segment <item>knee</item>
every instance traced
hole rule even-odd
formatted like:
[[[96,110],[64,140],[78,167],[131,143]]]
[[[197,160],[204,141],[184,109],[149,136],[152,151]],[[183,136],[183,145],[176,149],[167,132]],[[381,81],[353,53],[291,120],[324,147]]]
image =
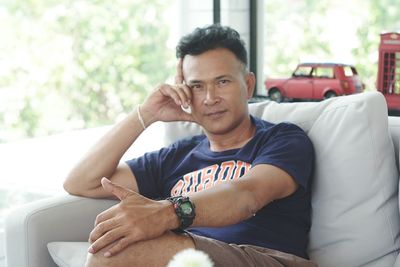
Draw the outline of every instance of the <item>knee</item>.
[[[106,266],[100,262],[101,260],[99,256],[95,254],[88,253],[86,259],[85,267],[92,267],[97,266],[101,267],[102,266]]]
[[[88,253],[87,256],[86,260],[85,267],[117,267],[124,266],[119,263],[116,257],[104,257],[102,253],[100,252],[95,254]]]

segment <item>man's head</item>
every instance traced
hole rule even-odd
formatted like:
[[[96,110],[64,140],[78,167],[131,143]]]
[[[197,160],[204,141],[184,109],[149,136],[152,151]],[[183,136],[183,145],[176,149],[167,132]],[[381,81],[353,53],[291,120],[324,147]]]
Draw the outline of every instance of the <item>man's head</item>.
[[[191,33],[183,37],[182,38],[177,46],[176,51],[176,57],[183,59],[187,55],[199,55],[207,51],[212,50],[218,48],[224,48],[232,52],[241,63],[243,64],[244,68],[247,68],[247,54],[243,40],[241,40],[239,33],[235,30],[229,27],[225,27],[218,24],[214,24],[203,28],[197,28]]]
[[[190,88],[192,115],[195,121],[201,125],[208,136],[220,136],[237,131],[239,134],[244,125],[249,125],[250,121],[249,118],[247,101],[252,95],[255,83],[255,79],[254,74],[248,71],[246,67],[247,59],[244,44],[239,35],[236,31],[228,27],[223,27],[219,25],[213,25],[203,28],[198,28],[192,33],[182,38],[177,48],[177,56],[182,59],[182,71],[184,83]]]

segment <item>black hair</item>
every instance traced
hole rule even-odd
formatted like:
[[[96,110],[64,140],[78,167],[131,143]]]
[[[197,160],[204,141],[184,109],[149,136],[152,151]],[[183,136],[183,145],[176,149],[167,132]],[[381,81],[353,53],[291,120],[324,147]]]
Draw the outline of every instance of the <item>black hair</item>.
[[[177,58],[183,58],[187,55],[198,55],[210,50],[218,48],[224,48],[230,50],[237,58],[240,61],[247,67],[247,53],[244,42],[240,37],[239,33],[235,30],[231,28],[226,26],[222,26],[218,24],[214,24],[201,28],[197,28],[191,33],[182,37],[179,42],[176,48],[176,54]]]

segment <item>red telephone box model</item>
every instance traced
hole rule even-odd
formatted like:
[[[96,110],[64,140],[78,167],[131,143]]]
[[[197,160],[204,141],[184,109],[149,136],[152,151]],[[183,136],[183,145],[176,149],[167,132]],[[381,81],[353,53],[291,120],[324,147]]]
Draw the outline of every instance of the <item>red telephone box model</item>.
[[[383,93],[386,99],[388,106],[388,110],[400,110],[400,33],[392,32],[387,33],[381,33],[381,40],[379,48],[378,77],[377,78],[377,89]]]

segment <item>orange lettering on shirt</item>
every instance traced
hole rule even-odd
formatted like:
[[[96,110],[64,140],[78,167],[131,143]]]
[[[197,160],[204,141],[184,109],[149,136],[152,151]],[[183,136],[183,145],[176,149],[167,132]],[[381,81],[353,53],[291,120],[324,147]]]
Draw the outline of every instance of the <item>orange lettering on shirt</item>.
[[[194,171],[190,173],[183,175],[182,179],[175,184],[171,190],[171,195],[174,196],[183,195],[183,196],[209,188],[221,182],[232,180],[237,180],[242,176],[251,168],[251,164],[241,161],[236,161],[232,160],[230,161],[222,162],[220,165],[216,164],[206,167],[200,170]]]
[[[195,189],[195,188],[197,185],[198,181],[198,177],[201,171],[199,170],[190,173],[184,176],[185,185],[182,192],[182,195],[188,195],[188,194],[196,192]]]
[[[171,190],[171,196],[178,196],[182,194],[182,190],[184,186],[184,182],[183,180],[179,180]]]
[[[198,192],[204,189],[206,189],[212,186],[213,184],[214,179],[216,175],[219,165],[215,164],[202,169],[201,172],[201,174],[199,178],[198,184],[195,189],[195,192]]]
[[[231,178],[236,164],[235,161],[231,160],[233,161],[228,161],[221,163],[220,168],[220,169],[217,180],[214,183],[214,185],[218,183],[223,181],[228,180]]]
[[[241,161],[237,161],[236,166],[232,180],[236,180],[240,178],[242,176],[250,169],[251,165],[251,164]]]

